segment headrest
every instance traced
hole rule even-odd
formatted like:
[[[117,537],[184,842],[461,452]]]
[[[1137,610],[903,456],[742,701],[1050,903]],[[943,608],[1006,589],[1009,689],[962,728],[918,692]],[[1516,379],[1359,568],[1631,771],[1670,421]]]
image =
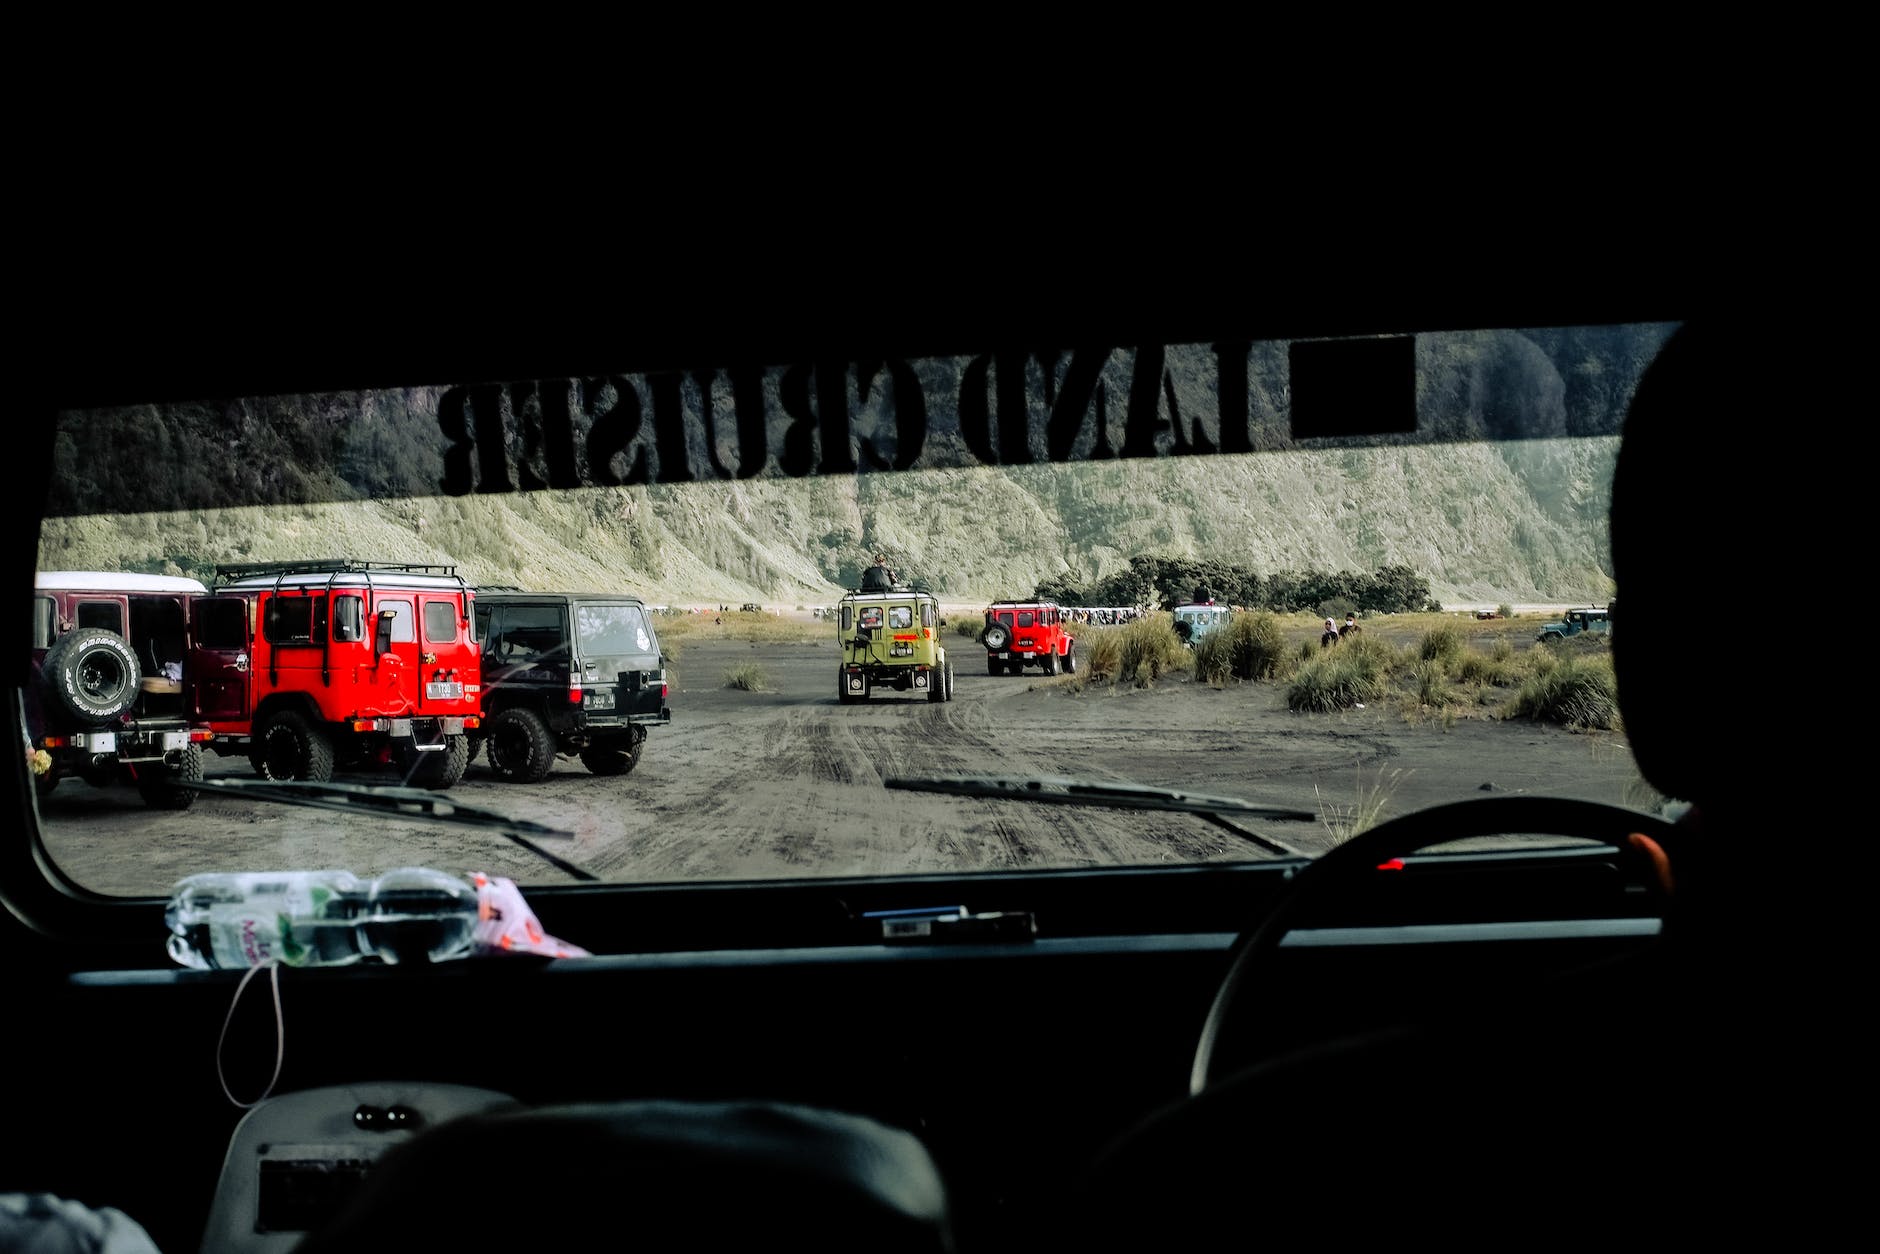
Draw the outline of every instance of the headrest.
[[[598,1249],[595,1233],[616,1248],[789,1248],[943,1251],[952,1248],[944,1187],[932,1159],[916,1137],[865,1117],[802,1106],[762,1102],[632,1101],[489,1111],[440,1124],[383,1156],[341,1215],[295,1248],[300,1252],[402,1250],[462,1245],[483,1249]]]

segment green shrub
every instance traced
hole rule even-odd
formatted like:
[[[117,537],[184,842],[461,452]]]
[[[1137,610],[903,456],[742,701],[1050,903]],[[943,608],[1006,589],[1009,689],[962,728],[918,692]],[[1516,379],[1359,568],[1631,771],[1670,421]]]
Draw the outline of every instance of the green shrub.
[[[969,639],[976,639],[983,627],[983,620],[963,616],[954,620],[954,630],[957,635]]]
[[[1454,693],[1443,664],[1435,660],[1420,660],[1411,665],[1410,672],[1412,690],[1418,704],[1431,707],[1445,705],[1453,699]]]
[[[1122,656],[1122,627],[1099,626],[1080,630],[1075,637],[1075,650],[1080,673],[1087,674],[1092,680],[1113,679],[1120,673]]]
[[[1512,648],[1505,640],[1498,640],[1487,654],[1471,649],[1466,650],[1450,669],[1458,683],[1506,687],[1519,681],[1522,672],[1515,660]]]
[[[1174,631],[1171,618],[1165,614],[1155,614],[1120,627],[1121,645],[1118,674],[1141,687],[1148,687],[1164,674],[1188,668],[1192,664],[1189,651]]]
[[[1461,634],[1452,626],[1442,625],[1431,629],[1422,636],[1417,649],[1418,656],[1421,660],[1438,662],[1445,668],[1451,667],[1460,659],[1465,647]]]
[[[727,669],[724,673],[724,687],[756,692],[768,691],[768,676],[761,666],[754,662],[746,662]]]
[[[1385,670],[1380,665],[1376,651],[1340,646],[1319,651],[1301,664],[1289,684],[1286,693],[1288,707],[1294,711],[1325,712],[1349,708],[1376,700],[1384,691]]]
[[[1234,614],[1227,625],[1204,638],[1195,651],[1194,664],[1197,678],[1212,684],[1225,683],[1229,678],[1252,681],[1271,678],[1277,674],[1286,646],[1277,618],[1269,612]]]
[[[1497,615],[1503,619],[1511,619],[1516,617],[1515,613],[1510,605],[1504,603],[1498,606],[1496,610]]]
[[[1507,717],[1529,717],[1578,729],[1614,729],[1619,725],[1615,678],[1609,657],[1557,658],[1552,665],[1537,669],[1522,686],[1508,708]]]

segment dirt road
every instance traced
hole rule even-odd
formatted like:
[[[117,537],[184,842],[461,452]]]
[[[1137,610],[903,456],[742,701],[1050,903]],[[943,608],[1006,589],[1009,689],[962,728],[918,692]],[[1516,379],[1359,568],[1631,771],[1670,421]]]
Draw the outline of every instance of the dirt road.
[[[1327,848],[1342,825],[1373,810],[1382,816],[1487,793],[1539,792],[1623,804],[1636,801],[1636,771],[1622,737],[1489,719],[1410,722],[1395,708],[1294,715],[1272,684],[1213,688],[1176,675],[1147,690],[1089,689],[1075,696],[1034,677],[988,677],[978,647],[955,640],[956,700],[942,705],[895,693],[855,707],[835,701],[837,654],[832,641],[758,645],[736,640],[688,640],[678,661],[672,724],[652,731],[639,767],[629,776],[603,779],[566,759],[538,786],[505,785],[479,759],[447,797],[560,827],[572,835],[542,843],[607,879],[654,881],[1086,867],[1262,857],[1264,852],[1196,816],[983,800],[883,789],[886,776],[975,774],[1069,776],[1179,788],[1312,811],[1320,821],[1246,824],[1306,853]],[[51,856],[81,885],[103,892],[164,895],[179,876],[206,869],[338,866],[365,874],[401,864],[508,875],[524,883],[565,882],[565,875],[493,832],[366,819],[321,810],[206,797],[184,813],[147,811],[129,788],[102,790],[68,779],[41,803]],[[765,692],[723,687],[726,669],[754,660],[767,675]],[[210,775],[250,776],[245,758],[210,758]],[[357,783],[397,783],[391,774],[357,774]]]

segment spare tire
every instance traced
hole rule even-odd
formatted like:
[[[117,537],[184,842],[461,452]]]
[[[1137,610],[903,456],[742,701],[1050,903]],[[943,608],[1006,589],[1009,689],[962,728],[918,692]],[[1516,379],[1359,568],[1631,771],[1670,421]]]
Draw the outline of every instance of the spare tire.
[[[1010,638],[1010,631],[1002,624],[996,622],[985,628],[981,636],[981,643],[990,651],[998,651],[1004,649]]]
[[[42,666],[54,708],[85,724],[111,719],[130,709],[137,697],[142,676],[136,653],[122,636],[104,629],[80,628],[63,635],[48,648]]]

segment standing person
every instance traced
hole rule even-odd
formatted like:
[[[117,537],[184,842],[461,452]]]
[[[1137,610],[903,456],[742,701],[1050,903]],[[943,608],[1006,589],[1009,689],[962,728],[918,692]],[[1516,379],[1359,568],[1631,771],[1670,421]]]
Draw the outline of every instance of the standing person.
[[[1322,648],[1329,647],[1339,641],[1340,637],[1337,625],[1332,618],[1325,619],[1320,643]]]

